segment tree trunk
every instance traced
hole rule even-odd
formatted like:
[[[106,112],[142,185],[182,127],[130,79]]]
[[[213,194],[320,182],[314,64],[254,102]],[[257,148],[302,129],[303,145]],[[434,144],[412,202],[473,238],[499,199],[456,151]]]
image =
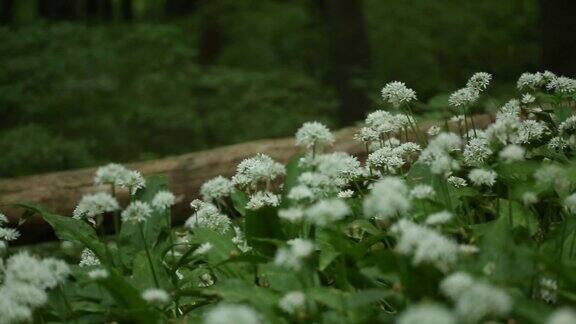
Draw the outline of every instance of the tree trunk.
[[[0,16],[0,24],[4,25],[8,25],[12,23],[13,22],[14,0],[0,0],[1,4],[0,9],[1,9]]]
[[[364,118],[367,111],[372,103],[367,95],[366,83],[370,66],[370,53],[363,11],[362,0],[325,0],[316,2],[326,22],[331,64],[331,78],[335,86],[339,99],[340,121],[342,125],[348,125]]]
[[[541,35],[542,67],[555,73],[572,77],[576,76],[576,42],[575,38],[576,32],[576,1],[572,0],[539,0],[540,13]]]
[[[133,6],[132,0],[121,0],[121,16],[124,21],[132,21],[134,17]]]
[[[204,12],[201,18],[199,36],[199,55],[198,60],[201,65],[206,66],[214,64],[217,60],[221,53],[223,48],[223,38],[222,27],[218,20],[218,15],[214,13],[210,8]]]

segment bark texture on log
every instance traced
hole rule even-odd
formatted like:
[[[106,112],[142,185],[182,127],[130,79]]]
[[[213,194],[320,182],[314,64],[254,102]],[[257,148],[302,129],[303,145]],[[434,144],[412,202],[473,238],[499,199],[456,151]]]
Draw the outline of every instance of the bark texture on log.
[[[145,176],[156,174],[164,174],[168,177],[169,189],[179,198],[179,202],[173,209],[174,223],[181,223],[190,215],[189,202],[198,197],[200,186],[206,181],[219,175],[229,177],[233,175],[239,162],[258,153],[266,153],[279,162],[285,163],[300,150],[295,146],[293,138],[283,138],[255,141],[151,161],[128,164],[129,168],[139,170]],[[31,202],[40,204],[58,215],[70,215],[83,194],[92,193],[98,190],[93,184],[93,179],[96,168],[83,169],[10,179],[0,179],[0,208],[14,224],[24,210],[10,205],[22,202]],[[53,239],[54,235],[49,225],[38,217],[33,217],[19,227],[23,237],[16,243],[30,243]],[[363,158],[366,152],[361,144],[353,140],[353,135],[358,129],[351,127],[335,132],[336,141],[331,151],[343,151]],[[485,128],[491,121],[491,115],[479,115],[474,118],[476,127]],[[434,124],[442,127],[443,123],[422,123],[420,128],[424,131]],[[126,205],[127,193],[120,197],[121,205]]]

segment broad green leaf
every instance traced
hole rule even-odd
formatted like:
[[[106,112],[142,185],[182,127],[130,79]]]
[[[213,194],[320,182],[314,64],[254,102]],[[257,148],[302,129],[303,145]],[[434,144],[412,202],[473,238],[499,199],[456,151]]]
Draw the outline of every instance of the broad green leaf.
[[[284,239],[285,235],[283,232],[282,227],[277,214],[277,208],[268,207],[264,207],[257,210],[247,210],[245,217],[245,234],[249,243],[256,251],[265,255],[270,255],[274,254],[276,247],[272,244],[255,240],[253,239]]]

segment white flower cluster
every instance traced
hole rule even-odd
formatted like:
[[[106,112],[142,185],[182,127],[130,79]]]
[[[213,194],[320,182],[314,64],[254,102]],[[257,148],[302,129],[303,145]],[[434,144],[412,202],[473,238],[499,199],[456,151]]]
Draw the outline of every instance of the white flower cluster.
[[[404,181],[396,177],[386,177],[374,184],[372,189],[365,199],[363,203],[364,212],[366,217],[372,217],[378,220],[387,222],[396,217],[406,214],[411,209],[411,204],[409,190]]]
[[[206,324],[223,324],[227,323],[244,324],[259,324],[264,323],[260,320],[260,316],[253,309],[249,307],[244,305],[232,304],[227,304],[221,303],[206,313],[203,323]]]
[[[334,141],[334,137],[328,128],[324,125],[318,122],[305,122],[301,127],[296,133],[296,145],[306,147],[307,149],[311,149],[315,147],[322,147],[332,145]]]
[[[234,191],[234,187],[232,181],[222,176],[218,176],[204,183],[201,187],[200,192],[203,199],[204,200],[209,202],[216,201],[223,199],[231,195]]]
[[[462,88],[451,94],[448,101],[450,106],[456,108],[460,111],[467,112],[467,109],[476,102],[479,98],[481,92],[487,88],[492,78],[490,74],[483,72],[478,72],[473,75],[468,81],[466,87]]]
[[[305,214],[306,218],[309,222],[318,226],[326,226],[342,219],[350,213],[350,209],[346,203],[342,200],[337,198],[322,200],[317,202],[305,210]]]
[[[81,254],[80,259],[79,266],[82,267],[88,267],[97,266],[101,264],[100,261],[94,253],[90,249],[86,248],[84,248]]]
[[[482,169],[472,169],[468,175],[468,177],[472,184],[476,186],[486,186],[491,187],[495,184],[497,176],[497,174],[495,171]]]
[[[185,223],[185,225],[188,229],[193,230],[197,228],[206,228],[219,233],[223,234],[230,230],[231,222],[229,218],[219,210],[216,206],[211,203],[196,200],[191,203],[191,206],[195,212]]]
[[[281,164],[275,161],[267,155],[263,154],[259,154],[253,157],[243,160],[237,167],[237,171],[232,180],[233,184],[242,187],[247,187],[253,189],[257,189],[259,184],[268,184],[272,181],[285,174],[285,167]]]
[[[419,161],[428,165],[433,173],[446,176],[451,174],[452,172],[460,169],[460,164],[457,159],[453,157],[453,153],[460,151],[462,143],[461,137],[453,133],[441,133],[429,141],[429,144],[422,152],[419,158]]]
[[[289,268],[297,271],[301,269],[303,260],[310,256],[314,252],[315,248],[314,242],[306,239],[297,238],[287,241],[288,247],[280,247],[277,251],[273,262],[277,265]]]
[[[4,214],[0,213],[0,252],[2,249],[6,244],[4,241],[12,241],[17,239],[20,237],[20,233],[17,229],[6,227],[8,224],[8,219]]]
[[[280,203],[280,196],[268,191],[259,191],[249,196],[249,200],[246,205],[246,209],[255,210],[262,208],[266,206],[277,207]]]
[[[286,294],[280,299],[279,303],[279,307],[284,311],[290,314],[293,314],[301,310],[305,307],[306,297],[304,293],[300,291],[293,291]]]
[[[171,191],[162,190],[156,193],[151,202],[152,207],[153,207],[159,210],[167,210],[176,203],[176,198],[173,193],[169,192]]]
[[[404,312],[400,314],[396,323],[401,324],[454,324],[458,323],[456,316],[452,314],[452,312],[442,305],[430,303],[421,303],[407,308]]]
[[[170,301],[170,297],[168,293],[164,290],[162,289],[153,288],[149,288],[149,289],[144,290],[141,295],[141,296],[144,300],[150,304],[155,305],[161,306],[169,302]]]
[[[137,190],[145,187],[145,181],[141,174],[137,171],[130,170],[119,164],[112,163],[97,169],[94,181],[96,185],[110,185],[127,188],[133,196]]]
[[[120,210],[119,204],[117,200],[109,194],[104,192],[98,192],[100,193],[86,195],[82,197],[82,198],[73,212],[73,218],[78,219],[85,219],[93,223],[96,216],[115,211]]]
[[[408,104],[413,101],[417,100],[415,91],[409,88],[402,82],[395,81],[389,83],[384,86],[381,92],[383,99],[390,104],[395,108],[399,107],[403,104]]]
[[[440,290],[455,303],[456,312],[460,318],[472,323],[476,323],[486,316],[504,316],[508,314],[512,308],[512,300],[506,292],[484,281],[480,281],[463,272],[457,272],[445,278],[441,283]]]
[[[122,222],[142,223],[147,221],[152,215],[153,211],[151,207],[148,203],[140,201],[133,201],[121,214]]]
[[[65,281],[71,271],[65,262],[52,258],[38,259],[25,252],[21,252],[12,256],[7,260],[3,276],[4,280],[0,288],[0,323],[9,323],[30,322],[32,319],[33,309],[41,306],[46,303],[48,298],[46,290],[54,288]]]

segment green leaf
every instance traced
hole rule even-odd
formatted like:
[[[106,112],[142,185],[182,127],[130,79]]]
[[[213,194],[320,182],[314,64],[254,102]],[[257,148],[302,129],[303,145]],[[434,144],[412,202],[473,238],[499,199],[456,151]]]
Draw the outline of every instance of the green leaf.
[[[247,196],[244,192],[237,190],[235,190],[232,194],[231,198],[232,198],[233,205],[236,210],[241,216],[245,216],[246,212],[246,207],[245,207],[248,201],[248,197]]]
[[[42,207],[38,205],[29,203],[16,204],[17,206],[25,208],[39,214],[41,217],[51,225],[59,239],[66,241],[70,241],[84,246],[93,252],[103,264],[109,265],[113,264],[112,256],[106,252],[105,246],[99,239],[95,231],[90,225],[83,221],[69,217],[66,217],[54,214],[46,210]]]
[[[291,189],[298,184],[298,179],[301,173],[299,166],[299,162],[303,155],[299,154],[293,156],[287,164],[286,167],[286,174],[282,191],[282,205],[284,208],[288,201],[286,198]]]
[[[247,210],[245,217],[245,235],[250,245],[258,252],[269,256],[274,254],[276,248],[273,244],[264,242],[260,240],[254,240],[257,239],[278,239],[283,240],[285,237],[280,221],[277,214],[277,208],[269,207],[264,207],[257,210]]]
[[[155,287],[154,275],[153,274],[145,251],[140,251],[134,259],[132,268],[133,272],[133,276],[132,281],[137,288],[144,289]],[[153,251],[151,251],[151,258],[154,268],[154,272],[161,288],[169,290],[172,286],[169,275],[163,265],[161,257]]]

